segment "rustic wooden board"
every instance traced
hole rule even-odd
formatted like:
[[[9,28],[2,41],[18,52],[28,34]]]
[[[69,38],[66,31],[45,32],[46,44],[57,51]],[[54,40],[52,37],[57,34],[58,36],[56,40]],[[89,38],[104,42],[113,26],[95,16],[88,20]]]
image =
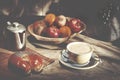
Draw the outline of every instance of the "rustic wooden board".
[[[17,74],[11,70],[8,66],[8,61],[9,57],[13,54],[15,54],[15,52],[12,52],[4,49],[0,49],[0,80],[2,79],[3,80],[9,80],[7,79],[13,80],[17,80],[21,78],[25,77],[25,76],[18,74]],[[36,54],[39,54],[44,61],[44,66],[45,64],[44,68],[45,67],[50,64],[54,62],[54,60],[44,56],[40,54],[35,51],[32,50],[28,48],[27,47],[25,51],[22,52],[28,51],[26,52],[28,52]],[[7,77],[6,78],[6,76],[7,76]]]
[[[5,79],[5,80],[10,78],[11,80],[11,78],[14,79],[12,78],[17,79],[18,76],[19,78],[19,76],[12,72],[8,67],[8,60],[11,54],[12,55],[14,53],[9,53],[9,52],[3,49],[1,50],[0,51],[3,51],[1,52],[0,53],[0,79]],[[7,76],[7,77],[6,78],[6,76]]]

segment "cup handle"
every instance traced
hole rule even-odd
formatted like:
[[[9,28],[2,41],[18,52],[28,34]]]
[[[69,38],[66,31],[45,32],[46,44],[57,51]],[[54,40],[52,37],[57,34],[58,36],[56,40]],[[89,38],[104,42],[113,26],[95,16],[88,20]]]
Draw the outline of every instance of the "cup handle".
[[[64,51],[66,55],[63,55],[64,58],[66,58],[66,60],[63,60],[67,63],[73,63],[71,64],[75,63],[73,64],[77,63],[69,59],[68,55],[67,51],[68,53],[68,50],[62,50]]]

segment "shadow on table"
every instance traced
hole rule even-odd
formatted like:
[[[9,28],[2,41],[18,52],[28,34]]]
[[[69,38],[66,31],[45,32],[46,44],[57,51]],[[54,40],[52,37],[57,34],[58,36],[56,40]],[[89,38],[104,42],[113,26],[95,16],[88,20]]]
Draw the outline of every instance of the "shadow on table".
[[[107,61],[109,63],[114,63],[120,65],[120,60],[114,58],[103,56],[101,56],[101,59]]]
[[[28,36],[27,38],[30,43],[36,47],[39,48],[51,49],[55,50],[56,49],[65,49],[66,45],[66,43],[60,44],[55,44],[48,42],[40,41],[36,40],[33,36]]]

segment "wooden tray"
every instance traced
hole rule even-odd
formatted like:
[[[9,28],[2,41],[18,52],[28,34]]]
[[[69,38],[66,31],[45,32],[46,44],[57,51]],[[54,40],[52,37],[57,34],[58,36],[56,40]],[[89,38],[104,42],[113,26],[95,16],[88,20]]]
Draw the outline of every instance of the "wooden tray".
[[[20,78],[26,77],[15,73],[9,69],[8,64],[8,60],[11,55],[15,53],[14,52],[8,51],[4,49],[0,49],[0,80],[18,80]],[[25,51],[36,54],[39,54],[42,58],[44,60],[44,64],[45,66],[44,67],[54,62],[54,60],[44,56],[40,54],[35,51],[32,50],[28,48],[27,47]],[[23,50],[23,52],[24,52],[24,51]]]

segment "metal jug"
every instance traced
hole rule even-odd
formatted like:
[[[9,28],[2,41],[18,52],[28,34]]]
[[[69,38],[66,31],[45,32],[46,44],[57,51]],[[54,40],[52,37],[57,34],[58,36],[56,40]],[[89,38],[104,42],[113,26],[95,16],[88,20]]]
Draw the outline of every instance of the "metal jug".
[[[26,46],[26,29],[24,25],[20,24],[17,22],[12,22],[14,23],[7,22],[8,26],[7,25],[5,33],[6,35],[6,48],[10,49],[11,50],[24,50]]]

